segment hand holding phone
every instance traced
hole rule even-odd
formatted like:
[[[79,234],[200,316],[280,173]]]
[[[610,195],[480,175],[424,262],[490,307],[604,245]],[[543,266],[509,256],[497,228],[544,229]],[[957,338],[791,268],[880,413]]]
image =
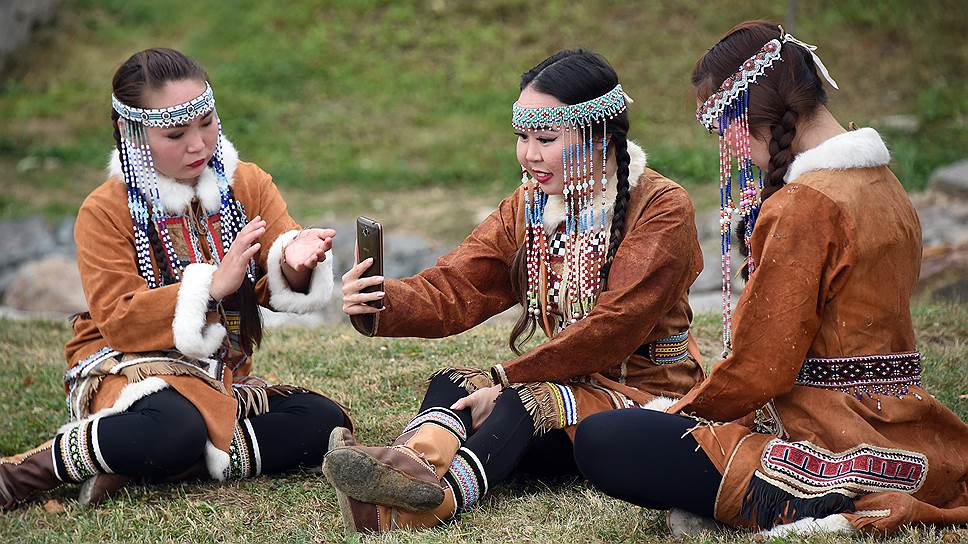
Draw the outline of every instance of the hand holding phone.
[[[343,276],[343,312],[349,315],[355,315],[380,312],[383,308],[383,237],[382,226],[377,222],[365,217],[358,217],[357,222],[357,264]]]

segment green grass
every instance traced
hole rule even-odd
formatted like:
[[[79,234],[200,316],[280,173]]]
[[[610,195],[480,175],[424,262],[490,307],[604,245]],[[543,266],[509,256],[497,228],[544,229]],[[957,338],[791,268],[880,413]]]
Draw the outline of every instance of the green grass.
[[[633,135],[650,153],[653,167],[697,190],[716,177],[715,143],[694,122],[688,75],[697,57],[734,23],[753,17],[784,19],[785,2],[753,6],[744,1],[620,2],[590,1],[578,3],[499,0],[482,3],[430,0],[412,2],[291,0],[284,7],[256,0],[226,2],[95,0],[65,0],[53,25],[38,31],[30,47],[14,56],[0,88],[0,217],[40,213],[56,217],[76,209],[84,195],[102,181],[104,158],[112,143],[108,115],[112,71],[131,53],[149,46],[173,46],[195,57],[210,70],[226,132],[245,157],[271,171],[291,201],[342,187],[389,194],[432,186],[453,187],[493,198],[514,187],[518,175],[508,117],[519,74],[559,48],[585,46],[602,52],[616,67],[628,92],[637,100],[631,110]],[[831,108],[844,123],[875,124],[886,114],[914,115],[921,125],[914,133],[886,132],[900,179],[911,189],[923,188],[933,168],[964,156],[968,108],[968,42],[962,38],[968,15],[957,0],[929,2],[851,0],[831,3],[799,2],[797,36],[821,46],[820,53],[843,90],[831,92]]]
[[[77,486],[65,486],[44,497],[60,499],[67,512],[46,513],[43,498],[0,517],[0,542],[151,542],[174,541],[207,542],[343,542],[334,492],[320,475],[305,472],[224,484],[207,483],[129,487],[122,496],[94,510],[83,510],[76,504]],[[270,329],[256,364],[257,372],[282,382],[298,383],[324,392],[350,405],[362,440],[373,445],[389,442],[417,409],[429,373],[444,365],[485,367],[505,358],[507,326],[484,326],[445,340],[369,339],[357,335],[347,324],[309,329]],[[664,542],[668,538],[660,512],[634,508],[598,493],[582,482],[567,479],[553,482],[520,480],[499,486],[480,505],[464,515],[460,522],[427,531],[399,532],[365,542]],[[47,439],[67,415],[60,383],[63,366],[62,346],[71,336],[66,322],[0,322],[0,410],[7,416],[0,421],[0,454],[13,454]],[[968,418],[968,344],[968,308],[925,303],[914,310],[919,347],[925,355],[924,385],[964,420]],[[888,542],[958,542],[959,532],[911,529]],[[701,314],[694,325],[705,354],[715,352],[717,320],[713,314]],[[687,540],[683,542],[748,542],[750,534],[734,533]],[[811,541],[828,544],[839,539],[818,538]]]

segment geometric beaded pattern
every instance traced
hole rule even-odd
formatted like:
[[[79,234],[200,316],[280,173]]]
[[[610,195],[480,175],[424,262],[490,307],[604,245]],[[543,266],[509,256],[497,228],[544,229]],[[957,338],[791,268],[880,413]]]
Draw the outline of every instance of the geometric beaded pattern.
[[[447,408],[439,407],[432,407],[418,414],[407,426],[401,435],[417,429],[424,424],[432,424],[443,428],[450,432],[462,443],[467,440],[467,432],[463,423],[457,415]]]
[[[229,450],[230,463],[227,469],[226,479],[239,479],[257,476],[261,473],[261,462],[257,441],[250,423],[247,419],[238,421],[233,433],[233,438]]]
[[[809,495],[825,494],[835,492],[850,496],[871,492],[894,491],[913,493],[920,489],[928,473],[928,461],[922,453],[896,449],[882,448],[861,444],[849,450],[839,453],[830,452],[805,441],[787,442],[781,439],[774,439],[765,446],[761,459],[762,465],[767,474]]]
[[[649,345],[649,352],[651,360],[656,364],[663,365],[672,364],[684,361],[688,355],[688,342],[689,334],[687,330],[686,332],[675,334],[663,339],[657,340]]]
[[[122,117],[128,120],[140,123],[146,126],[165,128],[188,124],[191,120],[207,114],[215,108],[215,102],[213,90],[207,81],[206,87],[203,93],[190,101],[165,108],[155,109],[138,108],[125,105],[112,94],[112,108]]]
[[[99,462],[100,452],[96,451],[97,443],[92,431],[95,421],[90,420],[73,427],[65,432],[57,435],[54,440],[53,449],[53,456],[55,460],[55,472],[60,480],[80,483],[94,475],[109,472],[110,471]]]
[[[758,52],[742,63],[735,74],[726,78],[718,90],[709,97],[697,110],[696,116],[701,125],[711,132],[723,111],[734,101],[771,66],[776,60],[780,59],[781,43],[779,39],[773,39],[766,43]]]
[[[578,104],[536,108],[522,107],[516,101],[512,108],[512,123],[513,127],[524,130],[537,130],[553,127],[586,126],[605,119],[611,118],[625,110],[627,105],[624,92],[620,84],[611,90],[599,97]]]
[[[861,399],[865,393],[872,398],[877,393],[901,398],[910,391],[911,386],[921,387],[921,354],[917,352],[904,353],[836,358],[808,358],[804,363],[795,381],[797,385],[840,391],[851,394]]]
[[[488,491],[488,485],[487,478],[483,467],[476,455],[466,448],[460,447],[456,453],[443,479],[451,488],[455,496],[455,502],[457,506],[457,511],[465,511],[478,502],[481,497]]]
[[[560,428],[576,425],[578,422],[578,413],[574,394],[571,387],[554,383],[547,382],[547,385],[552,388],[555,400],[557,401],[560,421]]]

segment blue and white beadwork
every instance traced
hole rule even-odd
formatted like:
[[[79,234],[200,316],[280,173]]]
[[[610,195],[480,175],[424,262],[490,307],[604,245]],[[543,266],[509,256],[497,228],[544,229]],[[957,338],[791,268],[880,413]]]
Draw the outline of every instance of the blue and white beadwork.
[[[523,130],[539,130],[545,128],[587,126],[612,118],[624,111],[627,107],[626,95],[620,84],[600,97],[577,104],[552,107],[532,108],[524,107],[515,102],[512,109],[512,125],[516,128]]]
[[[214,110],[215,106],[214,92],[207,81],[206,86],[202,94],[190,101],[165,108],[155,109],[138,108],[123,104],[117,97],[112,94],[112,108],[124,119],[138,123],[145,126],[167,128],[183,125]]]

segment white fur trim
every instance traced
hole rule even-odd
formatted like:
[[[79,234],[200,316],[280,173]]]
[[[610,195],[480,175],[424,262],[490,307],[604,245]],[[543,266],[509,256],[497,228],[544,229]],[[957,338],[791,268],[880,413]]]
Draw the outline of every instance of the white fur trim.
[[[197,183],[193,186],[158,173],[158,187],[161,200],[166,212],[173,214],[182,214],[186,212],[193,198],[197,197],[205,210],[210,213],[216,213],[220,208],[221,203],[215,171],[208,165],[200,176]],[[234,175],[239,162],[237,150],[229,140],[222,137],[222,151],[225,173],[230,185],[234,182]],[[123,181],[123,176],[117,148],[110,155],[108,167],[108,175]]]
[[[627,144],[627,149],[630,157],[629,172],[629,185],[630,191],[637,187],[639,179],[646,169],[647,161],[647,155],[643,149],[630,139]],[[547,233],[553,233],[565,218],[564,200],[562,195],[550,195],[543,214],[543,222]],[[617,177],[614,171],[609,177],[605,200],[606,228],[610,228],[617,189]],[[599,205],[601,199],[595,198],[594,205]]]
[[[801,535],[825,533],[854,533],[859,532],[842,514],[834,514],[821,519],[811,518],[804,518],[791,523],[776,526],[769,530],[758,533],[768,538],[777,537],[784,537],[792,535]]]
[[[321,311],[329,301],[333,291],[333,256],[331,251],[326,252],[324,261],[318,263],[311,275],[308,293],[299,293],[292,290],[283,274],[281,266],[282,249],[300,233],[296,229],[279,235],[271,246],[267,259],[267,272],[270,295],[270,304],[276,311],[300,313],[304,314]]]
[[[230,458],[228,453],[214,446],[211,441],[207,440],[205,448],[205,463],[211,478],[218,481],[226,481],[227,475],[230,463]]]
[[[840,170],[852,168],[865,168],[883,166],[890,162],[890,153],[877,131],[869,127],[848,132],[831,138],[818,145],[799,154],[791,164],[784,178],[786,182],[793,181],[802,174],[812,171],[824,169],[831,169]]]
[[[220,323],[206,324],[206,318],[210,287],[216,266],[203,263],[192,263],[185,268],[179,287],[174,317],[172,325],[175,347],[183,354],[196,359],[208,358],[216,352],[226,335],[226,330]]]
[[[168,383],[157,377],[151,376],[142,380],[129,383],[123,387],[113,405],[102,409],[88,417],[65,424],[58,429],[57,434],[61,434],[77,426],[84,424],[93,420],[123,412],[129,409],[135,402],[152,394],[168,387]]]
[[[661,412],[666,412],[668,408],[675,404],[678,400],[663,396],[658,396],[642,406],[642,408]]]

